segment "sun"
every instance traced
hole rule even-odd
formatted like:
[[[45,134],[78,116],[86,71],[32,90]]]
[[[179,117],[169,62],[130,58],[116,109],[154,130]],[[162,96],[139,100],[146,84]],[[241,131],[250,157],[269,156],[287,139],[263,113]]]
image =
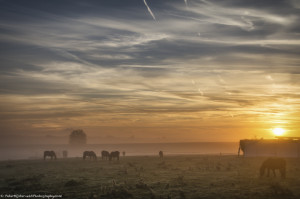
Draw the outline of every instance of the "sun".
[[[272,129],[272,130],[275,136],[282,136],[285,132],[286,131],[282,128],[276,128]]]

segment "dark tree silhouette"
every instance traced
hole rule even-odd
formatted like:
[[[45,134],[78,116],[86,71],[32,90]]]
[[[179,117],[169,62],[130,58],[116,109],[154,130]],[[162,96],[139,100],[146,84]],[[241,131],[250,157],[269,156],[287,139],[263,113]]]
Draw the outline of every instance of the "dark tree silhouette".
[[[73,130],[70,135],[69,138],[69,143],[72,145],[82,145],[86,144],[86,141],[87,137],[83,130],[81,129],[76,129],[78,130]]]

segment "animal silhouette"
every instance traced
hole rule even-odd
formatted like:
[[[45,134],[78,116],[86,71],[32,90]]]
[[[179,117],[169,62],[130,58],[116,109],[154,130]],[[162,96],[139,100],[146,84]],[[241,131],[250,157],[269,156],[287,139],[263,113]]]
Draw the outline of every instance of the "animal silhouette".
[[[63,158],[67,158],[68,156],[68,151],[65,150],[61,153],[63,153]]]
[[[159,151],[159,157],[162,158],[163,158],[163,151]]]
[[[55,158],[53,159],[57,159],[56,155],[54,151],[44,151],[44,159],[45,161],[48,156],[52,159]]]
[[[262,164],[260,168],[260,174],[261,178],[263,175],[264,177],[265,169],[267,169],[267,177],[269,177],[270,171],[271,169],[273,172],[273,174],[276,178],[276,175],[275,170],[278,169],[280,173],[282,178],[285,178],[286,176],[286,163],[285,159],[281,158],[267,158]]]
[[[96,160],[97,158],[97,157],[94,151],[84,151],[83,156],[84,161],[88,156],[89,159]]]
[[[110,161],[115,158],[115,159],[119,160],[120,152],[118,151],[114,151],[110,153],[109,158]]]
[[[104,158],[104,160],[108,160],[110,155],[108,151],[103,150],[101,153],[102,157],[102,161]]]

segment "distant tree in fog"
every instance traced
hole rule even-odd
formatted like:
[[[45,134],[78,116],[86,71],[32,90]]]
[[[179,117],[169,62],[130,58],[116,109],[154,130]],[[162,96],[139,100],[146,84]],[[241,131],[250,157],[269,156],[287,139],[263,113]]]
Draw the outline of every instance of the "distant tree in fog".
[[[83,130],[81,129],[76,129],[78,130],[73,130],[70,135],[69,138],[69,144],[74,145],[82,145],[86,144],[87,137]]]

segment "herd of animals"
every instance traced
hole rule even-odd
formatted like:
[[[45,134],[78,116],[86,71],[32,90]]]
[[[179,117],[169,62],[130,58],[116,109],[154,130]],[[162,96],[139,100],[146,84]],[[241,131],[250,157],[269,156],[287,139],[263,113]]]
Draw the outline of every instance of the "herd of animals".
[[[278,158],[273,157],[265,160],[262,164],[259,171],[260,171],[260,177],[263,177],[265,173],[265,169],[267,172],[266,176],[269,177],[270,175],[270,171],[272,171],[273,175],[276,177],[275,169],[276,170],[278,169],[280,173],[282,178],[286,178],[286,162],[284,158]],[[120,156],[120,152],[118,151],[114,151],[109,153],[108,151],[102,151],[101,154],[101,159],[104,160],[108,160],[110,161],[114,159],[119,160]],[[83,160],[87,159],[88,158],[92,160],[97,160],[96,152],[92,151],[84,151],[83,154]],[[57,159],[56,155],[54,151],[44,151],[44,159],[45,161],[48,156],[52,159]],[[163,158],[163,151],[159,151],[159,154],[158,152],[160,158]],[[63,151],[63,156],[66,157],[66,151]],[[123,156],[125,156],[125,152],[123,152]]]
[[[114,151],[109,153],[109,152],[104,150],[101,152],[101,156],[102,160],[110,160],[110,161],[114,159],[119,160],[120,154],[120,152],[118,151]],[[84,151],[83,154],[83,160],[88,159],[86,158],[93,160],[97,160],[97,156],[95,152],[93,151]],[[56,153],[53,151],[44,151],[44,159],[45,161],[47,157],[50,157],[52,159],[57,159]],[[67,158],[67,151],[63,151],[63,157]],[[159,157],[162,158],[163,158],[163,152],[161,151],[159,151]],[[125,156],[125,151],[122,152],[123,156]]]

